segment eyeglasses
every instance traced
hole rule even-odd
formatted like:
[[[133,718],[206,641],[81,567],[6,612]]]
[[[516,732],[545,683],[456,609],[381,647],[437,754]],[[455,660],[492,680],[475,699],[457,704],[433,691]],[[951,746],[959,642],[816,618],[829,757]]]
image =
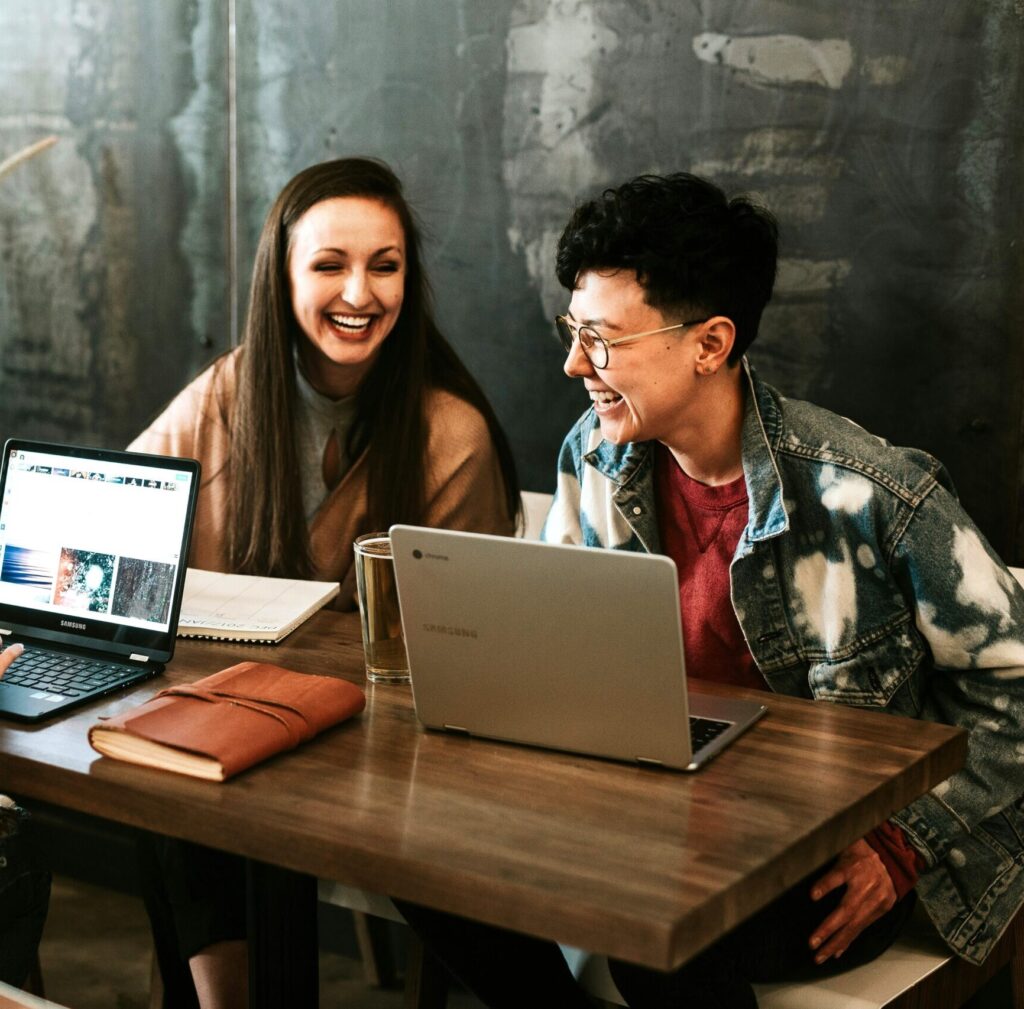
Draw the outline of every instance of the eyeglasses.
[[[614,346],[639,339],[647,336],[696,325],[707,322],[710,317],[685,322],[646,332],[619,337],[609,340],[602,337],[594,328],[587,326],[577,326],[563,315],[555,317],[555,326],[561,345],[567,354],[571,352],[574,342],[578,337],[581,348],[594,368],[603,369],[608,366],[609,349]]]

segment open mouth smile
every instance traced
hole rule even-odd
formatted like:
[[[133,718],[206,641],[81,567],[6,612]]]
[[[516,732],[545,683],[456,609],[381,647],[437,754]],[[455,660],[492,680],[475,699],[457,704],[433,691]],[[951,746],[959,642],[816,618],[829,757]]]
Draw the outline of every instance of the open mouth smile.
[[[332,313],[325,313],[325,317],[334,329],[346,335],[363,335],[368,331],[374,320],[374,315],[355,315]]]
[[[608,390],[589,390],[589,394],[595,410],[599,415],[603,413],[609,412],[622,402],[622,396],[614,391]]]

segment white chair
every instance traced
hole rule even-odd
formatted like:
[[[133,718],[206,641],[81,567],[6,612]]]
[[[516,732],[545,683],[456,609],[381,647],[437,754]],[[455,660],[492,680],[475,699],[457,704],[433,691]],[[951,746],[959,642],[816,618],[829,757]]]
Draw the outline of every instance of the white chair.
[[[318,900],[323,903],[350,910],[353,914],[354,929],[366,983],[372,987],[392,987],[394,983],[390,939],[384,921],[392,921],[404,924],[404,920],[388,896],[333,881],[320,879],[318,883]]]
[[[553,494],[528,491],[523,491],[521,496],[523,513],[524,527],[519,535],[524,539],[533,540],[539,539],[541,530],[553,499]]]
[[[754,985],[760,1009],[957,1009],[999,970],[1008,965],[1011,973],[1012,1009],[1024,1009],[1024,916],[1018,915],[983,966],[975,967],[953,955],[939,936],[919,905],[900,938],[882,956],[867,964],[816,982],[789,982]],[[574,973],[588,992],[612,1006],[626,1005],[613,982],[605,959],[563,946],[563,953]]]
[[[1008,965],[1011,981],[1011,1002],[1007,1009],[1024,1009],[1024,918],[1019,913],[983,966],[973,966],[952,954],[919,906],[898,941],[875,961],[818,982],[784,983],[757,986],[760,1009],[958,1009],[999,970]]]
[[[62,1006],[4,983],[0,981],[0,1009],[14,1009],[18,1007],[22,1009],[66,1009]]]

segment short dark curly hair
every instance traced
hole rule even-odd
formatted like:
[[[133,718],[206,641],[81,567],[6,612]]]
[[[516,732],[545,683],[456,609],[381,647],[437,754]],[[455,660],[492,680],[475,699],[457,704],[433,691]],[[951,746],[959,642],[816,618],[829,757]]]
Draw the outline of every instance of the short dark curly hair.
[[[776,220],[767,210],[746,197],[729,198],[716,185],[686,172],[666,176],[642,175],[577,207],[558,242],[556,268],[558,280],[569,292],[576,288],[580,274],[596,269],[633,269],[650,305],[658,309],[728,316],[736,327],[736,340],[728,361],[736,363],[756,337],[761,315],[771,296],[776,273],[778,234]]]

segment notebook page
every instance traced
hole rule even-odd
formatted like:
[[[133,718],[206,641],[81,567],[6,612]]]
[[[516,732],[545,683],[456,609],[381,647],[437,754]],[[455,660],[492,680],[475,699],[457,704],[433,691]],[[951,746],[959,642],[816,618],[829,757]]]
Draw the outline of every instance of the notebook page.
[[[336,583],[220,573],[188,568],[179,621],[179,636],[200,635],[237,639],[277,640],[338,594],[340,586]]]

